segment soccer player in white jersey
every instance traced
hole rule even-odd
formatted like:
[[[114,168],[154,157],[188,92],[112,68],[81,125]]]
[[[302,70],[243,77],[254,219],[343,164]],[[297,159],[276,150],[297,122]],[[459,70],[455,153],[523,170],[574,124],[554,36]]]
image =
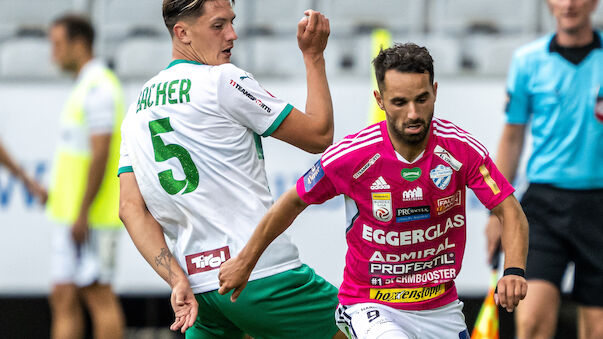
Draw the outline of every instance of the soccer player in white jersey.
[[[337,289],[300,262],[297,249],[287,237],[280,237],[261,259],[251,278],[250,286],[253,291],[234,304],[218,293],[218,269],[221,263],[238,254],[272,203],[265,172],[260,136],[272,136],[310,152],[321,152],[332,143],[333,131],[332,104],[325,72],[324,52],[329,34],[329,22],[322,14],[309,10],[298,25],[298,43],[306,65],[308,92],[305,114],[270,94],[251,75],[230,63],[231,52],[237,36],[233,28],[234,14],[230,0],[163,0],[163,16],[173,40],[173,60],[168,67],[144,84],[137,100],[130,108],[122,126],[122,145],[119,175],[121,188],[120,215],[137,248],[154,269],[172,288],[171,300],[176,319],[171,329],[186,332],[187,338],[240,338],[246,333],[257,338],[329,338],[340,335],[333,321],[333,313],[337,306]],[[169,250],[163,235],[170,241]]]

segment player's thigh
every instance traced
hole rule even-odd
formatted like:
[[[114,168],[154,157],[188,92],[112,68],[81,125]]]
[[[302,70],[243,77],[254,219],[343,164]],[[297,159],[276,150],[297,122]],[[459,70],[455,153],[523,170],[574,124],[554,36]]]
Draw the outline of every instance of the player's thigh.
[[[467,328],[463,311],[464,304],[459,299],[438,308],[424,311],[409,312],[420,328],[420,338],[452,338],[469,339],[469,334]]]
[[[558,310],[560,302],[560,293],[558,288],[554,285],[547,281],[539,280],[528,280],[528,291],[525,299],[520,302],[516,311],[515,316],[518,338],[528,338],[533,337],[537,334],[541,337],[553,337],[557,321]]]
[[[234,304],[229,301],[230,295],[220,296],[216,292],[215,297],[220,299],[219,307],[237,326],[256,339],[265,338],[303,338],[330,339],[338,331],[333,316],[338,303],[337,296],[337,289],[317,274],[305,264],[300,267],[250,282]]]
[[[207,293],[196,294],[195,297],[199,305],[197,318],[193,326],[188,329],[185,334],[186,339],[239,339],[244,337],[243,331],[239,328],[221,311],[216,302],[217,291],[205,292]]]
[[[419,330],[409,318],[408,320],[405,316],[386,306],[373,303],[362,303],[353,305],[348,307],[340,305],[338,311],[346,321],[347,329],[346,331],[351,339],[385,339],[394,338],[413,339],[418,338],[416,335]]]
[[[566,198],[559,191],[546,185],[537,185],[531,184],[525,194],[521,203],[529,223],[529,248],[526,269],[526,280],[541,280],[548,281],[559,289],[570,258],[571,245],[568,241],[567,228],[572,224],[572,218],[559,202]]]
[[[578,309],[579,338],[582,339],[588,339],[603,338],[603,307],[583,306],[579,306]]]

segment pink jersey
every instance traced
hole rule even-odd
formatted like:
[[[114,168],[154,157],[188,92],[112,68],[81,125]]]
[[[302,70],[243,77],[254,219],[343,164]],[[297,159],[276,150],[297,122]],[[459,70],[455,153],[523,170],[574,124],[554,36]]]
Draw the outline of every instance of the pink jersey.
[[[468,133],[448,121],[433,118],[428,143],[424,153],[411,164],[400,160],[389,138],[385,121],[346,137],[326,150],[319,161],[297,182],[297,192],[305,203],[319,204],[340,194],[345,194],[348,227],[346,237],[348,247],[344,277],[339,293],[340,304],[347,305],[365,302],[374,302],[405,310],[421,310],[437,308],[458,299],[454,281],[460,270],[466,242],[465,186],[471,188],[486,208],[492,209],[515,191],[495,166],[484,146]]]

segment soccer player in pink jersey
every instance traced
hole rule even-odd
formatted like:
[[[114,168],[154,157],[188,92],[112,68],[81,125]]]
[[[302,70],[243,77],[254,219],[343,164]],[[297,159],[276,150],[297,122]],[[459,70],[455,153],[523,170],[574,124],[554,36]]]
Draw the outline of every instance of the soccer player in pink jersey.
[[[250,273],[261,253],[275,237],[284,231],[309,204],[319,204],[340,194],[344,194],[348,227],[346,234],[348,247],[344,277],[339,293],[340,306],[335,314],[338,324],[352,338],[469,338],[454,280],[460,272],[466,240],[465,187],[471,188],[486,208],[500,219],[504,227],[502,241],[505,252],[505,273],[498,283],[497,302],[511,312],[526,295],[527,283],[523,276],[527,251],[528,223],[513,193],[514,189],[497,169],[484,146],[468,133],[450,122],[433,117],[437,86],[434,81],[433,60],[425,48],[410,43],[397,45],[381,52],[373,61],[379,88],[374,94],[379,105],[386,113],[386,120],[346,137],[326,150],[319,161],[298,181],[296,187],[286,192],[268,212],[241,253],[223,264],[220,271],[220,294],[235,289],[231,298],[234,302],[245,286]]]

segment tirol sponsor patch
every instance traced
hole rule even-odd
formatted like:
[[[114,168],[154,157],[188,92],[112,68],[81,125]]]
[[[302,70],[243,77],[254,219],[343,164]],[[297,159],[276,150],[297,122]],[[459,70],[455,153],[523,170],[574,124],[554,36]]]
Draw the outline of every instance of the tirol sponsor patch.
[[[430,206],[419,206],[415,207],[400,208],[396,209],[396,222],[405,222],[419,220],[428,219],[430,216]]]
[[[416,180],[420,177],[422,172],[420,168],[418,167],[414,167],[416,168],[405,168],[401,170],[401,175],[403,179],[412,182]]]
[[[430,171],[430,177],[435,185],[440,189],[443,190],[447,187],[451,180],[452,173],[453,173],[451,168],[440,164]]]
[[[437,214],[440,215],[450,210],[451,209],[456,206],[460,206],[461,204],[461,192],[460,190],[455,193],[454,194],[447,197],[441,198],[436,201],[436,206]]]
[[[321,160],[318,160],[315,164],[304,176],[304,187],[306,192],[309,192],[322,177],[324,177],[324,171],[322,167]]]
[[[370,299],[384,302],[397,303],[406,303],[423,301],[433,299],[445,293],[445,284],[441,284],[439,285],[430,287],[406,288],[376,289],[370,288]]]
[[[461,168],[463,164],[451,155],[447,150],[443,148],[439,145],[437,145],[434,149],[434,154],[441,158],[443,160],[451,166],[455,171],[459,171]]]
[[[188,274],[191,275],[216,269],[218,269],[222,263],[231,258],[228,246],[225,247],[189,255],[185,257],[187,268]]]
[[[377,221],[387,222],[392,220],[393,215],[391,199],[391,193],[372,193],[372,197],[373,215]]]
[[[419,201],[423,200],[423,191],[421,187],[416,187],[416,188],[404,191],[402,194],[403,198],[403,201],[407,202],[408,201]]]
[[[376,153],[371,159],[361,167],[361,169],[356,172],[353,176],[354,179],[357,179],[365,173],[377,160],[381,157],[379,153]]]

